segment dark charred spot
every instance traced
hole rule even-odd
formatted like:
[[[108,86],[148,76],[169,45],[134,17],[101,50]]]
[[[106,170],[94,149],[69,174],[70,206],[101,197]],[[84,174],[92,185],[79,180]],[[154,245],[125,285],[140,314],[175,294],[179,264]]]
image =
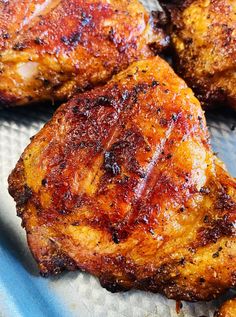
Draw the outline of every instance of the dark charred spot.
[[[59,167],[60,169],[64,169],[66,166],[66,162],[61,162],[63,163],[60,163]]]
[[[2,36],[3,39],[9,39],[10,38],[10,34],[8,33],[3,33]]]
[[[110,106],[112,103],[112,101],[110,97],[108,96],[101,96],[96,99],[94,104],[96,105],[94,106]]]
[[[35,44],[39,45],[43,45],[44,44],[44,40],[38,37],[36,37],[34,41],[35,43]]]
[[[161,126],[165,127],[165,125],[166,127],[168,123],[167,119],[163,118],[161,118],[159,122]]]
[[[200,193],[205,194],[206,194],[206,195],[210,193],[210,189],[206,187],[202,187],[200,190]]]
[[[209,227],[204,227],[200,229],[198,233],[198,237],[196,243],[197,246],[203,246],[207,245],[211,243],[216,243],[219,238],[224,237],[229,237],[233,235],[234,233],[234,228],[232,222],[229,221],[227,216],[226,214],[223,218],[210,221],[209,222]]]
[[[79,107],[78,106],[74,106],[72,109],[72,111],[75,115],[76,114],[79,112]]]
[[[168,159],[172,158],[172,154],[169,153],[166,157]]]
[[[80,42],[81,38],[81,34],[80,32],[76,33],[78,32],[74,33],[70,36],[69,37],[65,36],[62,36],[61,38],[61,42],[68,46],[71,46],[69,45],[75,46]]]
[[[114,42],[115,40],[115,32],[112,26],[111,29],[109,31],[108,35],[108,39],[110,42]]]
[[[178,115],[176,114],[172,114],[172,119],[175,123],[177,121],[178,117]]]
[[[112,293],[124,291],[128,291],[129,289],[120,283],[116,281],[114,277],[112,276],[104,275],[99,278],[101,286],[103,287]]]
[[[152,80],[151,86],[154,87],[158,86],[159,84],[159,82],[155,80],[153,82]]]
[[[78,226],[82,223],[80,221],[76,221],[72,223],[72,226]]]
[[[81,22],[82,26],[85,26],[89,24],[92,18],[92,17],[91,15],[87,15],[86,12],[82,12],[81,17]]]
[[[157,28],[160,27],[166,26],[168,22],[168,18],[166,14],[166,12],[162,11],[151,11],[151,19],[152,17],[151,21],[153,26]]]
[[[119,184],[123,185],[127,183],[129,179],[129,176],[125,175],[122,177],[123,178],[118,181],[119,183]]]
[[[118,175],[121,173],[121,169],[119,165],[116,161],[116,157],[115,157],[114,153],[110,152],[105,152],[104,157],[104,168],[106,171],[107,172],[113,176],[117,176]]]
[[[128,99],[130,95],[129,91],[127,90],[125,90],[122,94],[122,100],[124,101]]]
[[[204,128],[203,119],[201,116],[198,116],[199,124],[201,129],[203,129]]]
[[[193,39],[191,38],[186,38],[185,37],[184,42],[186,45],[191,45],[193,43]]]
[[[184,257],[180,259],[179,263],[183,266],[185,265],[186,261]]]
[[[23,188],[23,191],[18,200],[17,203],[19,206],[22,205],[26,204],[28,201],[32,196],[32,191],[30,187],[29,187],[25,184]]]
[[[221,247],[219,247],[217,251],[218,252],[216,252],[211,256],[214,258],[215,258],[219,257],[220,253],[220,250],[221,252],[223,248]]]
[[[223,211],[224,210],[231,210],[236,208],[236,204],[228,194],[224,191],[223,191],[219,193],[218,198],[215,204],[215,208]]]
[[[115,230],[112,234],[112,239],[115,244],[119,244],[120,240],[117,232]]]
[[[140,93],[146,94],[148,87],[149,86],[145,83],[141,83],[136,85],[135,84],[134,90],[137,95]]]
[[[209,216],[207,215],[205,215],[203,221],[205,223],[209,223]]]
[[[50,80],[46,79],[43,79],[43,83],[44,87],[46,87],[50,86],[51,83]]]
[[[199,281],[201,284],[206,282],[205,281],[205,280],[202,276],[201,278],[200,276]]]
[[[151,150],[151,146],[150,145],[146,145],[145,147],[145,151],[148,152],[152,151]]]
[[[19,42],[17,43],[13,46],[13,50],[20,51],[24,50],[27,46],[25,45],[27,44]]]
[[[42,179],[41,183],[43,187],[44,185],[44,188],[47,184],[47,179],[43,178],[45,179]]]
[[[58,209],[58,213],[61,215],[67,215],[71,213],[69,211],[64,209],[60,209],[59,211]]]

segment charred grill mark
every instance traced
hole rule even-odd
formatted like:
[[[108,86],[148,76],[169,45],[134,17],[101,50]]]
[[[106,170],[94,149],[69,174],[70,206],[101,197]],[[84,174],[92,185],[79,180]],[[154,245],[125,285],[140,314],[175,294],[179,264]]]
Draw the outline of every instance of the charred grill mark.
[[[222,217],[222,218],[214,220],[215,219],[208,220],[207,226],[205,226],[200,229],[199,229],[196,241],[194,244],[194,248],[201,247],[202,247],[212,243],[216,243],[219,238],[235,236],[236,232],[233,223],[229,220],[227,215],[226,215]]]
[[[127,239],[128,233],[132,231],[131,228],[136,225],[140,222],[146,224],[150,227],[149,219],[152,215],[153,211],[158,209],[158,206],[153,207],[147,204],[147,201],[149,193],[149,188],[152,189],[156,180],[156,179],[150,176],[154,173],[155,166],[157,169],[159,168],[157,163],[168,139],[173,131],[174,127],[174,121],[170,121],[169,126],[165,133],[165,137],[163,137],[160,144],[158,144],[151,161],[147,166],[144,173],[142,174],[141,178],[143,178],[134,188],[134,199],[128,207],[130,209],[127,213],[124,219],[116,224],[116,240],[120,241],[123,239]]]

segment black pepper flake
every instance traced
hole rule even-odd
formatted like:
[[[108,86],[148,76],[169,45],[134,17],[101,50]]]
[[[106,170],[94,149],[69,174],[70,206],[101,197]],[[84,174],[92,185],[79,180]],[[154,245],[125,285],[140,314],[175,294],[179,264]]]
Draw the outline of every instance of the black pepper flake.
[[[9,39],[10,37],[9,33],[3,33],[2,36],[3,39]]]
[[[104,167],[107,172],[112,174],[112,176],[116,176],[120,174],[121,173],[121,169],[117,162],[116,162],[114,157],[111,152],[106,152],[104,155]]]
[[[200,193],[205,194],[209,194],[210,193],[210,189],[206,187],[202,187],[200,190]]]
[[[44,40],[38,37],[36,37],[34,41],[35,43],[35,44],[39,45],[43,45],[44,44]]]
[[[115,244],[119,244],[120,240],[116,231],[112,233],[112,239]]]
[[[152,80],[151,86],[154,87],[158,86],[159,84],[159,82],[154,80],[153,82]]]
[[[21,43],[20,42],[16,43],[13,47],[13,50],[20,51],[22,51],[25,47],[26,49],[26,44],[25,43]]]
[[[173,114],[172,116],[172,120],[175,122],[176,122],[178,118],[177,114]]]
[[[218,251],[216,252],[211,256],[214,258],[220,257],[219,256],[219,252]]]
[[[172,156],[173,155],[169,153],[166,157],[168,159],[170,159]]]
[[[216,252],[211,256],[214,258],[220,257],[219,256],[219,254],[222,249],[222,247],[219,247],[217,252]]]
[[[86,14],[85,12],[82,12],[81,18],[81,22],[82,26],[85,26],[89,24],[92,18],[91,16]]]
[[[76,114],[80,111],[79,110],[78,106],[74,106],[72,109],[72,111],[75,115]]]
[[[42,179],[41,184],[43,185],[41,186],[46,186],[47,182],[47,180],[46,179]]]
[[[184,257],[180,259],[179,263],[182,265],[183,265],[187,262],[186,261]]]

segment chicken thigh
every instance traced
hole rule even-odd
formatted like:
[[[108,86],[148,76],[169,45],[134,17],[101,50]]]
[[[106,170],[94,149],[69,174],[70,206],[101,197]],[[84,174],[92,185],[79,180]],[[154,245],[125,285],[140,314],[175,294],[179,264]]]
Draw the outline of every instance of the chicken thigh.
[[[152,18],[137,0],[75,0],[71,1],[65,0],[27,0],[21,1],[12,0],[8,1],[0,1],[0,106],[19,105],[45,100],[66,100],[75,92],[106,82],[114,74],[127,67],[132,61],[152,55],[168,43],[162,30],[158,30],[156,18]]]
[[[184,78],[200,99],[205,107],[218,104],[229,105],[236,109],[236,4],[235,0],[183,0],[169,1],[162,0],[170,15],[171,23],[170,33],[174,49],[176,54],[175,63],[177,72]]]
[[[28,243],[42,275],[56,274],[65,269],[72,270],[81,269],[98,277],[102,285],[112,292],[134,288],[163,293],[170,298],[193,301],[211,299],[236,284],[236,181],[230,176],[211,150],[204,114],[198,101],[186,85],[161,58],[155,57],[134,63],[126,70],[117,75],[103,87],[98,87],[91,91],[75,95],[70,101],[59,108],[51,119],[33,139],[22,155],[9,178],[9,191],[16,201],[17,211],[27,232]]]

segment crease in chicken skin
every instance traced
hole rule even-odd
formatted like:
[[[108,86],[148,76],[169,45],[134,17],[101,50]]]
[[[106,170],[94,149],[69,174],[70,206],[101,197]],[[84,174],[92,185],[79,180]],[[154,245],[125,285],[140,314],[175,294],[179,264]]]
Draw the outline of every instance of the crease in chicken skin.
[[[153,55],[167,45],[168,39],[162,30],[158,28],[156,18],[152,18],[138,0],[55,0],[44,0],[24,1],[13,0],[9,1],[0,1],[0,105],[20,105],[45,100],[66,100],[75,92],[104,83],[114,74],[127,67],[133,61]]]
[[[168,298],[193,301],[213,298],[236,284],[236,238],[235,234],[236,216],[236,181],[229,176],[223,165],[212,152],[205,120],[200,104],[188,87],[161,58],[155,57],[132,64],[127,70],[120,73],[104,86],[91,91],[75,95],[69,102],[59,107],[53,117],[32,140],[22,155],[9,178],[9,191],[16,201],[17,210],[27,234],[28,243],[42,275],[58,274],[65,269],[71,270],[80,269],[98,277],[102,286],[113,292],[135,288],[165,294]]]
[[[175,68],[179,75],[183,77],[202,102],[203,107],[215,106],[218,103],[224,106],[229,105],[236,109],[236,4],[234,0],[183,0],[167,1],[163,0],[162,2],[170,16],[170,34],[175,54]]]

